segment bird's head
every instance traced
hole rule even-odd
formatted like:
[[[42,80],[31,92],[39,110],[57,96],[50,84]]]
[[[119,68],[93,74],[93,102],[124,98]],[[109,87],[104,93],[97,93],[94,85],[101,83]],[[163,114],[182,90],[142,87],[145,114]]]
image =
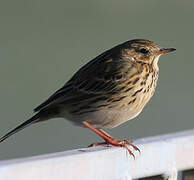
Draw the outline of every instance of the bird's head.
[[[128,41],[124,43],[123,55],[133,61],[141,63],[145,63],[152,64],[152,63],[157,64],[159,57],[162,55],[173,51],[177,49],[171,48],[160,48],[160,46],[151,41],[142,39],[133,39],[135,40]]]

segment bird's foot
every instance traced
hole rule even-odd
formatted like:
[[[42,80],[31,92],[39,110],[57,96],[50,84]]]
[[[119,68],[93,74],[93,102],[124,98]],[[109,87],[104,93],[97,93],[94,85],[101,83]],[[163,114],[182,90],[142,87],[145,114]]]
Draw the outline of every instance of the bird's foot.
[[[129,141],[127,140],[119,140],[113,137],[107,133],[103,130],[102,129],[98,129],[94,128],[91,124],[85,121],[84,120],[83,125],[87,127],[93,131],[105,140],[105,142],[99,142],[91,144],[90,147],[92,146],[105,145],[110,145],[120,147],[126,148],[130,155],[131,155],[135,158],[134,154],[132,152],[129,148],[128,145],[133,147],[136,150],[140,152],[140,150],[134,145]]]
[[[92,147],[102,145],[110,145],[120,147],[126,148],[130,155],[132,155],[134,158],[135,160],[135,156],[134,155],[127,145],[131,146],[136,150],[140,152],[140,150],[134,145],[129,141],[127,140],[118,140],[112,137],[110,139],[106,139],[106,141],[104,142],[97,142],[90,145],[89,147]]]
[[[106,142],[96,142],[91,144],[87,147],[93,147],[101,145],[110,145]]]

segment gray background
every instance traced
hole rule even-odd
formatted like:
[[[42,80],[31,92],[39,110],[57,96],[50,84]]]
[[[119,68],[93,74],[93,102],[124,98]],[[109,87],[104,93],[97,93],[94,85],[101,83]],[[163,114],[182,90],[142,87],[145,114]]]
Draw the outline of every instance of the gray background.
[[[2,135],[28,118],[33,114],[32,109],[38,105],[64,84],[81,66],[105,50],[125,41],[135,38],[142,38],[149,39],[154,41],[163,47],[173,47],[178,48],[176,52],[162,57],[159,62],[160,68],[160,76],[156,92],[153,98],[143,111],[137,118],[114,129],[108,131],[114,136],[121,139],[128,137],[132,139],[194,128],[193,112],[194,102],[194,97],[193,93],[194,87],[193,78],[194,74],[193,70],[194,60],[193,56],[194,48],[193,44],[194,40],[194,0],[123,0],[87,0],[83,1],[67,0],[31,0],[0,0],[0,80],[1,84],[0,89],[0,135]],[[89,143],[101,140],[95,134],[84,128],[74,126],[63,119],[54,119],[49,121],[34,125],[29,127],[8,139],[0,145],[0,159],[5,159],[35,155],[67,150],[75,148],[86,147]]]

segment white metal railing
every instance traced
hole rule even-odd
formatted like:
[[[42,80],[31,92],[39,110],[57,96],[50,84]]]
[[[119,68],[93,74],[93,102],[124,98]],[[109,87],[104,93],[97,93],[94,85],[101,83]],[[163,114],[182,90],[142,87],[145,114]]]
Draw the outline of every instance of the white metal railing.
[[[142,153],[134,152],[136,159],[130,156],[124,148],[111,147],[101,146],[90,148],[81,149],[62,152],[26,158],[4,161],[0,161],[0,180],[83,180],[128,180],[151,176],[158,175],[163,175],[168,178],[166,179],[173,180],[177,179],[177,172],[189,169],[194,169],[194,130],[181,132],[158,136],[145,138],[134,141],[133,143],[139,147]]]

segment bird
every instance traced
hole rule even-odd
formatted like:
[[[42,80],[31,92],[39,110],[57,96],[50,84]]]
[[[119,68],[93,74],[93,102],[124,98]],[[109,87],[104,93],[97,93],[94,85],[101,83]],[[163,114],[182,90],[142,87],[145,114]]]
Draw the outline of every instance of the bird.
[[[63,87],[58,90],[45,101],[34,109],[35,115],[0,138],[0,143],[12,135],[30,125],[54,118],[64,118],[76,125],[88,128],[100,136],[105,141],[94,143],[90,146],[104,145],[103,144],[126,148],[130,155],[134,156],[129,146],[140,152],[139,148],[127,140],[118,140],[103,130],[114,128],[125,122],[130,120],[138,116],[154,94],[159,74],[158,59],[159,61],[160,56],[176,50],[175,48],[162,48],[152,41],[144,39],[133,39],[118,45],[104,52],[83,66],[67,81]]]

